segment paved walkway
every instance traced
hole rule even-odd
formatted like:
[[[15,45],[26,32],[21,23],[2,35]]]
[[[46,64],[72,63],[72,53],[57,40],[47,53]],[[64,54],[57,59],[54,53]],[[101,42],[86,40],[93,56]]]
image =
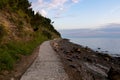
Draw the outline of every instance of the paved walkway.
[[[68,77],[68,76],[65,72],[62,66],[62,62],[61,64],[59,57],[58,56],[54,51],[50,45],[50,42],[48,41],[44,42],[40,47],[39,54],[35,61],[34,62],[31,66],[25,73],[21,78],[21,80],[69,80]]]

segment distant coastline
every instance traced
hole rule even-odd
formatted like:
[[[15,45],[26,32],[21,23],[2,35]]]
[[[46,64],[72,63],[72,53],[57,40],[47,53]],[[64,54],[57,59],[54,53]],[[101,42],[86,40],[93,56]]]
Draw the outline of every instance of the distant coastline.
[[[73,29],[59,30],[60,34],[61,32],[62,37],[68,38],[71,37],[75,37],[79,38],[77,37],[82,38],[120,38],[120,24],[108,24],[104,26],[99,26],[102,28],[92,29]]]

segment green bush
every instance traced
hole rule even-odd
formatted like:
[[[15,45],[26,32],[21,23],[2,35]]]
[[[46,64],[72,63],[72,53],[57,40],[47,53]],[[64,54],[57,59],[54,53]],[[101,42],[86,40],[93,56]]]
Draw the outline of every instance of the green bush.
[[[20,42],[10,41],[9,43],[2,45],[0,45],[0,71],[5,69],[10,70],[13,68],[13,64],[18,60],[20,59],[20,58],[19,54],[24,55],[30,55],[34,49],[36,47],[42,43],[44,41],[48,39],[47,37],[41,34],[37,34],[40,32],[36,32],[38,33],[35,33],[34,38],[34,40],[27,42]]]
[[[6,7],[7,4],[9,0],[0,0],[0,9],[1,9],[5,7]]]
[[[47,31],[45,31],[45,30],[41,33],[49,39],[53,38],[52,37],[51,33]]]
[[[3,70],[8,69],[9,70],[13,68],[14,61],[10,54],[6,51],[0,50],[0,70]]]

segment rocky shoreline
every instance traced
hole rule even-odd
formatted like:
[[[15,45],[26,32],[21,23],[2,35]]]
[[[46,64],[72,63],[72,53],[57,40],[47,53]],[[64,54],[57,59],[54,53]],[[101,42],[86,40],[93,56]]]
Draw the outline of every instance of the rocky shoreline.
[[[69,76],[71,80],[120,80],[120,57],[113,57],[107,54],[105,54],[94,51],[91,49],[87,47],[85,47],[75,44],[71,42],[67,39],[58,39],[51,41],[51,45],[53,48],[59,55],[64,66],[65,71],[66,71]]]

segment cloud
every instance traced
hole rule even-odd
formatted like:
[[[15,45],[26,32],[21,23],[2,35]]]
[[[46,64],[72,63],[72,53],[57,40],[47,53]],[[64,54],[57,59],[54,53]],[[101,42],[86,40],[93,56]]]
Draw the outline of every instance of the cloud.
[[[49,4],[50,8],[55,9],[53,8],[58,8],[61,7],[59,8],[63,7],[66,2],[68,2],[68,0],[51,0],[53,1]]]
[[[39,13],[41,13],[42,16],[46,17],[47,13],[44,9],[40,10]]]
[[[32,6],[31,6],[35,12],[35,13],[38,12],[42,15],[45,16],[49,17],[47,15],[47,13],[53,11],[51,12],[55,12],[53,14],[54,16],[52,17],[58,17],[68,9],[71,7],[71,4],[74,4],[79,2],[79,0],[32,0]]]
[[[78,3],[80,1],[78,0],[71,0],[75,3]]]

